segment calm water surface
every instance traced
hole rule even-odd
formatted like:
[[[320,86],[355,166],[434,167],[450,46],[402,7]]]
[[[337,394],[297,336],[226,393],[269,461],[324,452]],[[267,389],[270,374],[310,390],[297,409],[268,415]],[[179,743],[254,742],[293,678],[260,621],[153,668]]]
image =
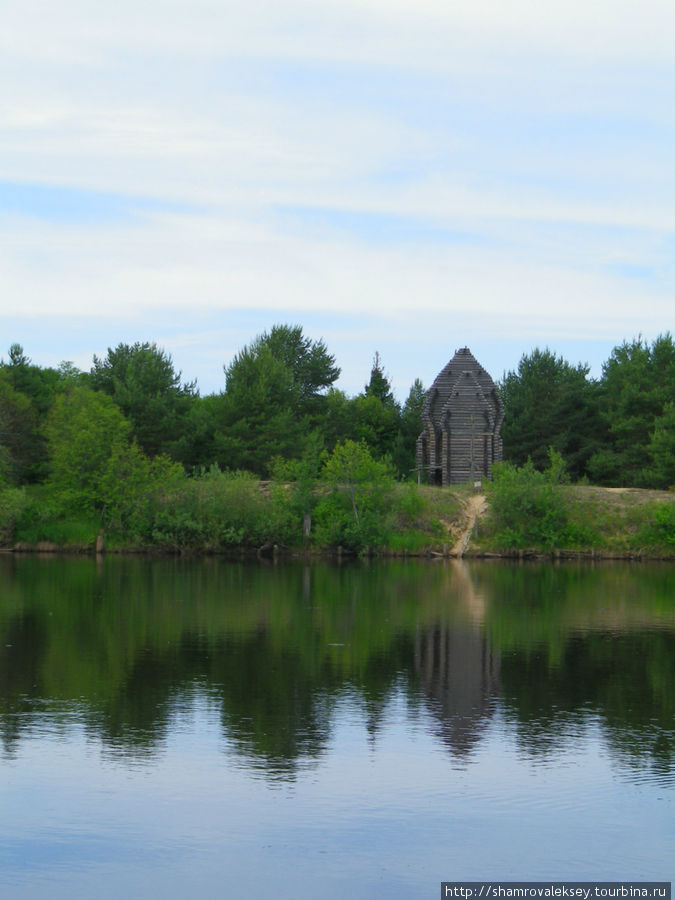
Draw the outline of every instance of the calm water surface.
[[[438,563],[258,566],[219,561],[27,558],[0,557],[0,896],[11,897],[404,897],[438,897],[441,880],[671,880],[675,855],[675,572],[672,566],[620,565],[575,566]]]

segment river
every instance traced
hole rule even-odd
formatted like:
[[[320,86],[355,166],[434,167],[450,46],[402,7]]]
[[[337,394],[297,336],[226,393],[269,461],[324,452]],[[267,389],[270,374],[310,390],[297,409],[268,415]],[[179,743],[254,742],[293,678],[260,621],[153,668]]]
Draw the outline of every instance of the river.
[[[437,897],[443,880],[670,880],[673,872],[675,767],[675,568],[666,564],[560,564],[427,561],[261,565],[212,559],[74,558],[3,555],[0,562],[0,895],[15,897],[351,897]]]

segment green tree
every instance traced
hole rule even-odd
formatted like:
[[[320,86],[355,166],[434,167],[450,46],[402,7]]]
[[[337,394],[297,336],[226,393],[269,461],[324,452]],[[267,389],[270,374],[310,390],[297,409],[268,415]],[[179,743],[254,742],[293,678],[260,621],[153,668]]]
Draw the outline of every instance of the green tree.
[[[89,512],[102,509],[105,504],[104,478],[111,458],[129,443],[131,427],[117,406],[108,396],[85,387],[77,386],[67,393],[59,396],[50,411],[45,428],[50,452],[50,484],[66,505],[84,509]]]
[[[588,460],[601,443],[603,427],[598,415],[598,387],[588,379],[589,367],[584,364],[572,365],[546,348],[542,350],[538,349],[521,357],[517,371],[506,372],[499,386],[500,395],[504,406],[504,419],[501,431],[505,459],[521,466],[530,458],[536,470],[544,470],[548,461],[548,450],[551,446],[566,458],[571,476],[577,478],[585,474]]]
[[[14,389],[29,398],[39,420],[43,420],[59,392],[66,389],[71,384],[78,373],[76,369],[65,371],[63,362],[58,369],[36,366],[25,353],[21,345],[14,343],[9,350],[9,363],[2,363],[2,367],[9,376]]]
[[[663,483],[663,475],[660,448],[668,442],[669,420],[666,408],[675,395],[675,346],[670,332],[657,337],[650,346],[640,337],[615,347],[608,361],[604,364],[601,383],[602,415],[607,427],[607,438],[605,444],[589,461],[589,474],[597,481],[608,484],[651,487]],[[659,461],[655,470],[652,455],[655,449]],[[654,436],[657,431],[659,436],[653,444]]]
[[[650,473],[650,480],[655,487],[666,489],[675,485],[675,400],[665,404],[663,415],[655,419],[653,432],[648,449],[651,460]]]
[[[336,364],[335,357],[329,353],[323,340],[314,341],[304,335],[301,326],[278,324],[255,339],[251,346],[250,350],[254,355],[267,349],[275,360],[284,364],[291,374],[296,407],[295,412],[301,415],[318,412],[321,407],[321,400],[325,393],[339,377],[340,369]]]
[[[379,352],[376,352],[374,358],[369,381],[364,390],[365,396],[377,398],[384,405],[392,408],[396,407],[396,402],[391,387],[390,381],[383,368],[380,359]]]
[[[179,458],[188,453],[189,438],[187,431],[190,410],[196,396],[196,382],[181,383],[181,372],[176,372],[170,355],[153,343],[137,343],[132,345],[121,343],[114,349],[109,348],[104,358],[93,357],[93,364],[90,374],[91,387],[110,396],[132,425],[133,435],[144,452],[151,456],[163,453]]]
[[[194,396],[185,421],[183,434],[175,450],[175,457],[181,461],[188,471],[207,469],[218,460],[217,439],[218,428],[222,427],[224,396],[221,392],[204,396]]]
[[[8,361],[0,361],[0,431],[5,436],[0,436],[0,456],[12,482],[20,484],[40,482],[46,477],[48,455],[43,426],[48,412],[58,395],[77,381],[82,375],[71,363],[61,363],[58,368],[43,368],[32,363],[20,344],[14,343],[9,348]]]
[[[355,398],[351,398],[343,391],[332,387],[326,394],[325,403],[325,412],[320,425],[326,448],[330,453],[339,442],[349,439],[354,439],[357,433],[356,410]]]
[[[352,400],[352,409],[354,417],[354,425],[350,436],[356,441],[363,441],[368,447],[373,456],[378,459],[392,458],[394,452],[396,440],[399,429],[399,412],[395,407],[382,403],[376,396],[360,395]]]
[[[326,413],[319,426],[324,436],[326,449],[331,452],[338,443],[348,440],[365,442],[373,456],[380,459],[391,458],[398,478],[404,479],[410,477],[415,464],[415,443],[422,429],[421,420],[421,410],[425,394],[422,382],[416,379],[402,410],[397,404],[388,380],[376,355],[369,383],[360,395],[350,398],[343,392],[333,388],[326,395]]]
[[[273,469],[273,476],[276,482],[276,501],[289,508],[304,541],[308,541],[311,533],[312,513],[318,501],[317,489],[319,478],[319,473],[324,455],[324,439],[320,432],[314,431],[308,437],[302,456],[294,460],[277,459]]]
[[[246,469],[259,474],[267,473],[274,457],[297,458],[301,456],[309,433],[327,414],[327,401],[325,392],[339,375],[339,370],[322,341],[313,341],[303,336],[301,327],[278,325],[261,335],[239,352],[225,369],[226,389],[217,405],[214,445],[215,460],[221,467]]]
[[[6,368],[0,368],[0,484],[20,484],[27,480],[29,474],[39,461],[38,454],[41,446],[36,413],[30,399],[13,387],[12,380]]]
[[[330,492],[321,499],[316,509],[319,535],[324,542],[355,550],[384,543],[388,532],[388,525],[385,515],[388,497],[393,487],[392,473],[388,464],[373,458],[365,442],[347,441],[337,445],[324,464],[321,475]]]
[[[392,392],[389,379],[385,373],[380,360],[379,353],[375,353],[369,381],[361,395],[353,399],[353,427],[350,437],[357,441],[364,441],[376,459],[392,458],[394,452],[400,423],[400,410]]]
[[[70,363],[61,363],[58,368],[43,368],[32,363],[20,344],[14,342],[9,349],[9,360],[0,362],[0,372],[5,385],[3,390],[6,424],[12,417],[8,405],[18,414],[19,404],[23,411],[10,428],[14,436],[7,439],[14,445],[11,455],[12,459],[13,480],[17,480],[21,483],[34,483],[44,480],[47,474],[47,447],[42,427],[50,408],[59,394],[78,381],[83,375]],[[14,392],[10,403],[9,388]]]
[[[416,462],[416,441],[422,431],[422,424],[421,413],[426,392],[421,381],[418,377],[411,387],[408,395],[401,411],[399,431],[394,448],[393,459],[399,477],[403,479],[413,479]]]
[[[10,347],[8,352],[10,363],[10,365],[16,368],[24,368],[30,365],[32,361],[25,355],[23,346],[17,343],[13,343]]]
[[[252,349],[247,347],[238,353],[226,371],[226,391],[220,398],[214,446],[218,465],[227,469],[243,469],[262,475],[267,473],[274,457],[290,458],[301,452],[309,422],[297,415],[298,392],[291,372],[283,361],[276,358],[267,346]]]
[[[101,469],[96,501],[102,509],[103,525],[120,533],[127,539],[150,539],[159,499],[161,494],[174,492],[186,482],[182,466],[162,455],[149,459],[134,441],[130,444],[118,439],[111,445],[109,455]]]

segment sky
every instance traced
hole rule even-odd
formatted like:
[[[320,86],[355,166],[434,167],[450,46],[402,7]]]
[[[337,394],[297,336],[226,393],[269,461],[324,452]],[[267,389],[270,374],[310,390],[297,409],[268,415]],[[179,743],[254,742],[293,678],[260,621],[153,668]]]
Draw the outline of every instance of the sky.
[[[522,355],[546,346],[573,363],[588,363],[595,378],[615,345],[640,335],[649,341],[673,327],[675,272],[675,4],[670,0],[406,0],[180,0],[4,0],[0,7],[0,333],[0,356],[16,341],[39,366],[69,360],[83,370],[118,342],[155,341],[204,395],[225,388],[223,368],[251,339],[278,323],[300,324],[311,339],[323,339],[343,371],[338,386],[354,395],[366,384],[376,351],[401,401],[416,377],[427,386],[458,348],[467,346],[495,379],[516,368]]]

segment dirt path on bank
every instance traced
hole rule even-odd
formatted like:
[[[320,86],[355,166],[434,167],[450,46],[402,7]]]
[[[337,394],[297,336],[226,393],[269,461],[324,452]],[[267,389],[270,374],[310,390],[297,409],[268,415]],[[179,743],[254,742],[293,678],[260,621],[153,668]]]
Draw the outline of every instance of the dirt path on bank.
[[[458,558],[462,558],[468,546],[469,542],[477,521],[487,511],[487,503],[485,495],[477,494],[469,497],[464,503],[464,507],[462,512],[465,519],[464,527],[458,536],[451,550],[451,555]]]

